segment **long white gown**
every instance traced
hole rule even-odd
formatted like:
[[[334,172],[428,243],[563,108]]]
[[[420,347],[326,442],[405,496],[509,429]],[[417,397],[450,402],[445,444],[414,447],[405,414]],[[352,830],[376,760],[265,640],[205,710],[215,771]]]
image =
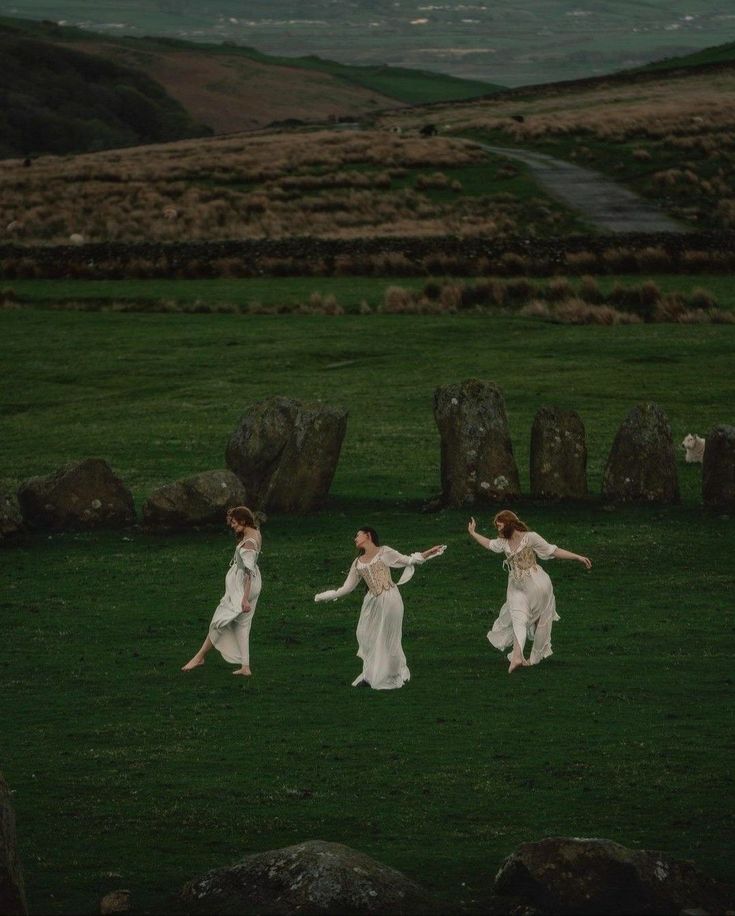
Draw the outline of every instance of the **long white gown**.
[[[507,599],[487,636],[491,644],[499,650],[512,648],[514,633],[523,651],[527,638],[534,640],[528,663],[533,665],[552,654],[551,633],[553,622],[560,619],[556,612],[555,598],[551,581],[547,573],[536,563],[536,558],[551,559],[557,546],[546,542],[537,532],[526,532],[514,551],[506,538],[497,538],[489,541],[488,547],[492,552],[505,554],[503,565],[508,571]]]
[[[213,615],[209,629],[209,638],[226,661],[244,666],[249,666],[249,639],[252,622],[261,588],[261,575],[258,567],[259,547],[254,539],[248,537],[236,546],[226,578],[225,592]],[[247,576],[251,579],[249,598],[251,609],[248,613],[242,613],[241,605]]]
[[[315,596],[315,601],[337,600],[353,591],[362,579],[368,589],[363,602],[357,628],[358,656],[363,662],[362,673],[353,681],[352,686],[366,684],[374,689],[383,690],[397,689],[410,680],[410,673],[401,644],[404,607],[400,592],[390,573],[390,568],[406,568],[397,585],[405,584],[413,575],[415,566],[427,561],[420,552],[405,556],[389,546],[382,546],[369,562],[365,563],[358,558],[353,562],[344,584],[338,589],[325,591]]]

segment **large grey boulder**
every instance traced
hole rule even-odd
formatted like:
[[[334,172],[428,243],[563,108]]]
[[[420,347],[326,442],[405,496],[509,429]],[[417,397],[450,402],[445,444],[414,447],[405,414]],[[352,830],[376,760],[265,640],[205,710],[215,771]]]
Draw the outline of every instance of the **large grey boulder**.
[[[543,914],[599,914],[603,916],[650,914],[678,914],[687,909],[702,909],[710,913],[721,913],[732,907],[732,890],[702,874],[690,862],[675,860],[655,851],[632,850],[607,839],[553,837],[522,845],[502,863],[495,880],[495,891],[501,895],[514,898],[516,907],[521,905]]]
[[[200,527],[211,525],[223,525],[228,508],[245,504],[247,496],[244,486],[234,473],[227,470],[215,470],[205,472],[164,485],[151,493],[142,508],[143,523],[146,527],[164,529]]]
[[[25,520],[33,527],[55,530],[80,529],[102,527],[124,527],[134,522],[135,518],[132,494],[106,461],[100,458],[89,458],[81,461],[69,463],[53,474],[31,478],[23,483],[18,492],[18,497]]]
[[[300,514],[318,509],[325,502],[336,468],[347,425],[347,411],[319,403],[306,403],[283,397],[273,397],[255,404],[243,415],[226,448],[226,463],[243,483],[247,496],[246,502],[249,507],[277,512]]]
[[[578,412],[545,405],[537,411],[532,426],[530,456],[530,479],[532,496],[544,499],[583,499],[588,495],[586,471],[587,455],[585,429]]]
[[[674,503],[680,501],[675,452],[670,425],[666,416],[660,406],[649,402],[635,407],[628,413],[617,433],[604,471],[602,493],[607,499],[616,502],[659,503]]]
[[[16,491],[16,487],[4,481],[0,481],[0,543],[13,540],[23,531],[24,522]]]
[[[399,872],[347,846],[321,841],[311,841],[284,848],[248,856],[232,867],[216,869],[185,885],[180,894],[179,902],[185,912],[200,914],[283,916],[294,914],[333,914],[339,916],[366,914],[425,914],[438,912],[436,905],[425,890]]]
[[[471,379],[437,388],[434,393],[433,406],[434,416],[440,433],[442,504],[453,507],[471,506],[477,502],[505,502],[520,496],[519,476],[513,453],[502,392],[494,382]]]
[[[0,774],[0,913],[4,916],[24,916],[28,913],[23,879],[17,851],[15,817],[10,790],[2,774]]]
[[[721,425],[714,428],[706,437],[702,473],[702,492],[704,504],[714,507],[735,509],[735,426]]]

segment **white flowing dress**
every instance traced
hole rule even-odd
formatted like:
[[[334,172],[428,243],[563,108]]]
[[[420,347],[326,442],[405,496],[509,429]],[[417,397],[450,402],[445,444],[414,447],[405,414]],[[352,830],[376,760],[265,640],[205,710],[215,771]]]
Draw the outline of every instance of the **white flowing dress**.
[[[410,680],[410,673],[402,647],[402,625],[404,610],[403,602],[398,587],[391,579],[390,568],[406,568],[397,585],[405,584],[413,575],[415,566],[427,561],[421,553],[404,555],[384,545],[369,562],[365,563],[358,558],[353,562],[345,582],[340,588],[323,592],[314,597],[316,601],[336,600],[353,591],[362,579],[368,590],[363,601],[357,628],[358,656],[363,662],[362,673],[353,681],[352,686],[366,684],[374,689],[383,690],[397,689]]]
[[[527,638],[534,640],[529,662],[533,665],[552,654],[551,633],[553,622],[560,619],[556,612],[555,598],[551,581],[547,573],[536,563],[536,558],[551,559],[557,546],[550,544],[535,532],[526,532],[514,551],[506,538],[497,538],[489,541],[488,547],[492,552],[505,554],[503,565],[508,571],[507,599],[487,636],[491,644],[499,650],[512,648],[514,634],[523,652]]]
[[[226,577],[225,592],[213,615],[209,629],[209,638],[226,661],[249,667],[249,639],[252,622],[261,588],[261,577],[258,564],[260,550],[255,540],[248,537],[236,546]],[[243,613],[241,606],[246,581],[249,576],[251,583],[249,597],[251,609],[248,613]]]

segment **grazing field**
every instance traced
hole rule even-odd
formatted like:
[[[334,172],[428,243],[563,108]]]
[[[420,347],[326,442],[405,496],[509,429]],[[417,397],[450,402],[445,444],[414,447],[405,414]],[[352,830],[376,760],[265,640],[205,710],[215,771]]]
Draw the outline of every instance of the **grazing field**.
[[[86,455],[105,456],[133,489],[138,506],[154,485],[222,464],[225,441],[246,404],[271,394],[320,399],[349,408],[348,431],[328,506],[307,518],[271,517],[264,529],[264,589],[253,626],[253,679],[243,684],[216,657],[190,676],[177,670],[200,642],[221,589],[232,541],[221,531],[154,537],[137,530],[32,537],[0,554],[4,580],[0,706],[4,734],[2,768],[14,791],[20,846],[33,913],[95,913],[102,892],[128,886],[140,911],[172,910],[167,895],[192,876],[245,854],[312,838],[345,842],[407,872],[446,899],[448,909],[482,910],[499,861],[520,842],[555,834],[605,836],[634,847],[660,848],[733,882],[732,754],[732,670],[727,638],[735,624],[729,604],[733,520],[700,507],[700,466],[680,463],[681,506],[605,509],[596,497],[572,507],[521,501],[517,511],[549,539],[593,558],[593,571],[560,561],[549,564],[562,620],[554,628],[554,658],[511,677],[484,637],[505,591],[500,562],[469,542],[464,511],[421,512],[422,505],[439,490],[438,443],[430,402],[435,385],[472,376],[494,378],[504,390],[515,450],[527,492],[529,427],[536,408],[549,402],[576,408],[587,425],[591,492],[598,494],[604,462],[617,426],[633,403],[653,398],[668,412],[675,440],[733,419],[735,327],[704,325],[564,326],[510,316],[112,314],[24,309],[0,312],[5,379],[0,474],[16,481]],[[387,543],[406,551],[448,542],[448,554],[422,568],[403,590],[406,608],[404,645],[414,679],[405,689],[386,694],[352,690],[358,596],[317,607],[312,594],[339,583],[351,560],[354,529],[373,524]],[[491,509],[479,510],[481,530],[488,531]]]

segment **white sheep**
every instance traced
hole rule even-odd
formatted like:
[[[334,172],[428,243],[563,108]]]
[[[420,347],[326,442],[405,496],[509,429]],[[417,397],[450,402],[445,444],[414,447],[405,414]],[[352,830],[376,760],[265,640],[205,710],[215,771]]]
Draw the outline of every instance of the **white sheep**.
[[[685,451],[685,461],[688,463],[701,463],[703,460],[705,445],[705,439],[695,434],[690,433],[686,435],[681,444]]]
[[[83,245],[85,241],[84,236],[79,233],[73,233],[69,235],[69,242],[74,245]]]

